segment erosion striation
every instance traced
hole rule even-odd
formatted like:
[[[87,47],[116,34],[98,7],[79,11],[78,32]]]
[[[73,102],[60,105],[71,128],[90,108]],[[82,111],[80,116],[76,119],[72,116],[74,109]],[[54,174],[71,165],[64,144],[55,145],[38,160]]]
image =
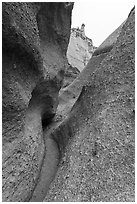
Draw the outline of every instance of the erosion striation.
[[[44,201],[57,202],[68,202],[75,201],[80,202],[84,201],[93,202],[135,202],[135,170],[134,166],[135,150],[135,137],[134,139],[135,123],[134,91],[135,81],[134,77],[135,71],[135,61],[134,57],[135,51],[135,9],[132,9],[127,20],[120,28],[119,32],[113,33],[113,37],[106,40],[101,48],[96,51],[85,69],[89,66],[91,71],[85,82],[79,97],[71,110],[66,114],[66,118],[59,123],[54,129],[51,127],[51,135],[58,143],[61,154],[60,164],[54,180],[51,184]],[[64,105],[64,114],[65,112],[65,96],[62,95],[58,108],[57,113],[61,113],[62,105]],[[70,95],[72,99],[73,90]]]
[[[2,182],[3,194],[2,192],[3,201],[18,202],[29,201],[38,182],[38,181],[46,150],[45,145],[45,139],[43,136],[43,128],[47,126],[55,115],[58,104],[58,93],[61,87],[63,79],[63,74],[67,63],[66,56],[67,47],[69,42],[71,22],[71,12],[73,7],[73,3],[35,3],[30,3],[16,2],[10,3],[6,2],[2,4],[2,50],[3,54],[2,58],[3,68],[2,78],[3,82],[2,86],[3,100],[2,114],[3,130],[3,152],[2,161],[3,169]],[[52,143],[51,139],[49,143]]]

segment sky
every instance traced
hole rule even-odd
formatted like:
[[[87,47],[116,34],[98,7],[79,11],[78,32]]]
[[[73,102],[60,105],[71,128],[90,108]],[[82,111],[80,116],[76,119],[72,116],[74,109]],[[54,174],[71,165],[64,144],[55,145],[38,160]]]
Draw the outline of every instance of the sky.
[[[126,20],[130,11],[133,7],[135,4],[135,0],[81,0],[75,1],[74,6],[72,13],[72,27],[81,27],[82,22],[83,23],[85,24],[85,35],[93,40],[93,45],[98,47],[110,34]]]

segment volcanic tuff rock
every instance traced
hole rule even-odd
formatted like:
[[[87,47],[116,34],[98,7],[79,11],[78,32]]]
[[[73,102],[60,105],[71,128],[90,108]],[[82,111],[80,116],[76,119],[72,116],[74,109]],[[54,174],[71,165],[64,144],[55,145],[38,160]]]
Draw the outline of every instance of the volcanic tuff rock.
[[[12,3],[2,3],[2,15],[3,25],[2,29],[3,55],[3,72],[2,76],[3,84],[3,109],[3,160],[3,178],[2,182],[3,186],[3,201],[9,201],[16,202],[29,200],[38,180],[41,167],[45,151],[43,135],[43,126],[46,126],[52,119],[55,114],[58,103],[58,93],[62,83],[64,69],[67,63],[66,54],[70,34],[71,18],[71,12],[73,7],[73,3],[35,3],[29,3],[16,2]]]
[[[114,32],[107,37],[107,38],[95,51],[89,62],[81,72],[77,78],[68,86],[67,87],[63,87],[60,91],[59,98],[59,104],[61,104],[63,102],[61,101],[66,102],[62,104],[62,110],[66,111],[66,105],[69,112],[69,110],[70,110],[76,101],[81,92],[83,86],[90,80],[90,76],[94,73],[97,68],[99,68],[102,61],[107,55],[113,47],[117,40],[117,38],[119,35],[121,31],[123,24],[124,26],[125,20]]]
[[[74,80],[73,84],[61,90],[59,96],[59,106],[58,103],[58,93],[63,81],[64,68],[67,62],[65,58],[70,31],[72,3],[21,3],[3,3],[3,98],[3,197],[3,201],[43,201],[46,194],[45,201],[134,201],[134,117],[135,113],[134,104],[134,40],[135,36],[134,29],[134,9],[130,12],[129,17],[126,22],[107,39],[102,44],[94,53],[89,63],[79,76],[79,80]]]
[[[135,9],[133,9],[125,23],[120,30],[115,43],[111,42],[113,45],[108,48],[97,53],[96,58],[104,54],[104,59],[98,63],[98,61],[95,61],[98,65],[92,74],[92,68],[91,73],[85,83],[81,93],[70,113],[62,123],[52,132],[52,136],[58,141],[59,148],[61,152],[61,158],[59,167],[54,180],[44,201],[70,201],[111,202],[120,202],[125,201],[130,202],[135,201],[135,182],[134,155],[135,151],[134,147],[135,143],[134,132],[135,128],[134,119],[135,114],[134,99],[134,87],[135,83],[134,79],[135,67],[135,61],[134,57],[135,51]],[[92,67],[92,57],[91,60],[87,65]]]
[[[86,25],[82,24],[81,29],[77,28],[72,28],[71,31],[70,39],[67,52],[67,57],[69,64],[73,67],[75,67],[79,69],[79,71],[82,71],[83,69],[87,64],[92,55],[96,48],[93,44],[92,40],[85,35],[85,29],[84,31],[85,26]]]

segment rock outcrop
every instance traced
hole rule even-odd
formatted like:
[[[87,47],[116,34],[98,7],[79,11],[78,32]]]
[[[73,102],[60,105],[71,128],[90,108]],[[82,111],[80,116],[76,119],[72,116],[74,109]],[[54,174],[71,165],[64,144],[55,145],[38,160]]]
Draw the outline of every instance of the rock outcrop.
[[[77,28],[72,28],[71,31],[70,39],[67,52],[67,57],[69,64],[73,67],[79,68],[80,73],[83,69],[87,64],[96,48],[93,44],[92,40],[85,35],[85,31],[84,29],[85,25],[83,24],[82,23],[81,29]]]
[[[61,154],[60,164],[54,180],[50,186],[50,188],[44,201],[65,202],[77,201],[78,202],[84,201],[95,202],[131,202],[135,201],[135,169],[134,165],[135,151],[135,140],[134,136],[135,126],[134,88],[135,82],[134,76],[135,70],[135,61],[134,57],[135,53],[135,10],[133,9],[127,20],[113,40],[107,49],[101,49],[95,53],[88,64],[90,67],[91,73],[84,84],[82,91],[71,111],[64,121],[59,123],[57,127],[52,131],[51,135],[58,143]],[[92,63],[95,58],[100,60],[95,61],[96,69],[92,73]],[[104,46],[108,44],[107,40],[104,45]]]
[[[71,12],[73,7],[73,3],[54,3],[50,2],[46,3],[31,3],[15,2],[13,3],[3,3],[2,6],[2,45],[3,57],[2,61],[3,65],[3,71],[2,78],[3,82],[2,86],[3,90],[3,106],[2,110],[3,114],[3,156],[2,160],[3,164],[3,178],[2,182],[3,188],[3,201],[17,202],[29,200],[38,182],[39,176],[45,153],[45,144],[43,136],[43,128],[47,126],[51,121],[55,114],[58,103],[58,93],[63,81],[63,73],[67,63],[66,56],[67,47],[69,42],[71,22]]]

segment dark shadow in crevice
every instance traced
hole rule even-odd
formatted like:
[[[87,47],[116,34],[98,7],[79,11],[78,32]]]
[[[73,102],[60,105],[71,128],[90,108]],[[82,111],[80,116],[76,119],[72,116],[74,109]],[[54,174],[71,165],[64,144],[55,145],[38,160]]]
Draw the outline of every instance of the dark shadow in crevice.
[[[52,113],[49,114],[45,113],[42,118],[42,124],[43,132],[47,127],[48,126],[53,122],[53,119],[55,115],[55,113],[51,114]]]

